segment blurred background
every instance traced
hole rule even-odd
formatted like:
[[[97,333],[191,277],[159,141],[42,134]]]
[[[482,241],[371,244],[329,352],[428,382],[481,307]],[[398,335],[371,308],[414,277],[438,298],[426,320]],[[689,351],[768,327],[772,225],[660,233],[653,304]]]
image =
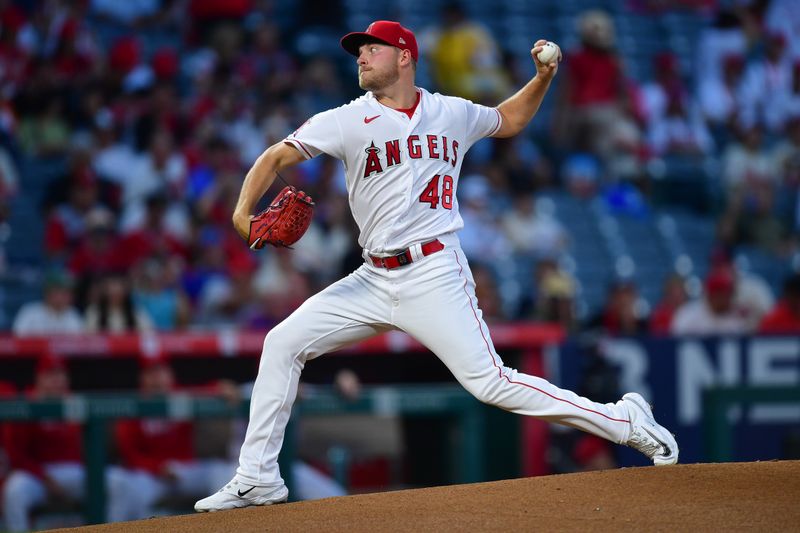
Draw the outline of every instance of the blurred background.
[[[473,146],[466,159],[456,195],[466,226],[459,236],[476,276],[478,300],[505,362],[603,402],[635,389],[654,402],[658,420],[677,433],[684,462],[797,458],[800,452],[800,8],[795,0],[462,0],[324,0],[0,0],[0,391],[9,399],[0,404],[4,526],[10,530],[188,512],[194,499],[220,487],[232,475],[264,334],[313,294],[358,267],[362,261],[339,162],[321,156],[284,173],[318,202],[311,228],[294,249],[250,251],[232,229],[230,218],[244,174],[259,154],[314,114],[357,98],[356,62],[338,46],[339,37],[379,19],[396,19],[416,33],[421,49],[417,85],[495,106],[535,74],[529,50],[539,37],[557,42],[565,53],[558,75],[531,125],[515,139],[486,139]],[[369,491],[645,464],[637,456],[590,437],[485,408],[456,387],[443,365],[413,340],[398,332],[310,363],[281,466],[296,499]],[[137,503],[119,496],[146,493]]]

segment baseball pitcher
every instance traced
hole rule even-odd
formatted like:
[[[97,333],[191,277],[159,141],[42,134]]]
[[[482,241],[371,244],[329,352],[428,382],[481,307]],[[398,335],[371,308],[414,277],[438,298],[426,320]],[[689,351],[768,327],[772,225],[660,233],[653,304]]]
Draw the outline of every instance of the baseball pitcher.
[[[304,231],[313,201],[298,191],[284,189],[269,218],[280,226],[274,231],[259,217],[251,216],[257,203],[275,179],[276,171],[324,153],[341,160],[345,166],[349,204],[360,231],[359,240],[365,263],[353,273],[310,298],[289,317],[267,334],[252,397],[249,424],[235,477],[218,492],[195,503],[196,511],[213,511],[283,502],[289,496],[276,463],[301,373],[307,360],[389,330],[403,330],[420,341],[441,359],[463,386],[481,401],[514,412],[573,427],[641,451],[659,465],[677,463],[679,449],[671,433],[655,422],[649,404],[637,393],[628,393],[617,403],[601,404],[505,366],[495,349],[475,296],[475,283],[456,234],[463,225],[455,195],[465,154],[476,141],[488,136],[504,138],[519,134],[536,113],[557,71],[561,54],[546,64],[537,58],[546,41],[539,40],[530,51],[538,73],[521,90],[494,108],[427,91],[414,85],[418,48],[414,33],[394,21],[375,21],[363,32],[348,33],[341,40],[342,47],[357,58],[359,85],[367,93],[348,104],[315,115],[284,140],[268,148],[253,165],[245,178],[232,220],[238,232],[252,246],[293,243]],[[282,223],[281,204],[291,206],[287,223]]]

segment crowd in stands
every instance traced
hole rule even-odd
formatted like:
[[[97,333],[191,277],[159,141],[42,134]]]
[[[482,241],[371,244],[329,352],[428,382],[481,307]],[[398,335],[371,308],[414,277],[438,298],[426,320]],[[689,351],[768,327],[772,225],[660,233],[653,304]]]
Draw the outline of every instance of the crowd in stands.
[[[319,200],[311,229],[293,250],[248,251],[231,227],[230,216],[244,173],[263,149],[280,140],[316,112],[344,103],[358,92],[346,54],[304,53],[296,43],[305,26],[278,26],[273,2],[182,0],[123,3],[100,0],[4,1],[0,3],[0,200],[6,217],[22,187],[19,171],[27,160],[63,161],[63,175],[49,183],[40,199],[45,228],[44,300],[23,306],[13,323],[13,333],[175,330],[229,325],[266,331],[314,292],[357,267],[361,260],[340,166],[330,158],[318,158],[286,172],[285,178]],[[653,79],[629,77],[618,46],[613,17],[594,9],[576,16],[577,45],[566,49],[558,84],[548,96],[549,124],[511,140],[485,140],[469,152],[457,194],[466,227],[460,235],[465,252],[482,271],[481,303],[491,319],[560,321],[571,330],[597,326],[612,334],[686,332],[671,316],[683,305],[700,305],[737,273],[710,272],[703,291],[686,291],[686,280],[672,275],[665,283],[664,301],[643,306],[634,279],[610,279],[606,305],[579,315],[574,309],[578,283],[559,261],[571,247],[570,230],[536,200],[543,194],[557,190],[587,201],[599,197],[635,210],[651,206],[652,161],[671,156],[717,160],[721,203],[707,214],[717,222],[717,248],[729,254],[744,243],[786,259],[797,251],[800,222],[800,34],[791,0],[749,3],[678,3],[709,21],[700,38],[696,71],[687,72],[684,63],[666,47],[653,57]],[[432,88],[494,105],[526,79],[528,69],[458,3],[447,3],[432,27],[418,28]],[[513,296],[502,289],[496,266],[518,256],[538,263],[531,291]],[[736,310],[751,315],[742,331],[756,331],[768,309]],[[317,21],[334,35],[345,30],[341,16]],[[631,10],[658,10],[665,3],[630,3]]]

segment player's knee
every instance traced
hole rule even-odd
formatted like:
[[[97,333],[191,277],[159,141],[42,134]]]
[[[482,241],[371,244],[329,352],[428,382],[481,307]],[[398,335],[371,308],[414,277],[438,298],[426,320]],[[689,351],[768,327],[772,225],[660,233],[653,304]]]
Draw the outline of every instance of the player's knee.
[[[22,471],[14,471],[7,478],[3,486],[3,501],[5,505],[23,505],[36,490],[37,481],[32,475]]]
[[[279,325],[272,329],[267,335],[264,342],[264,348],[262,353],[262,357],[274,358],[275,357],[292,357],[298,352],[296,336],[287,331]]]
[[[498,400],[496,387],[493,387],[491,382],[483,380],[471,384],[466,387],[469,392],[477,399],[483,403],[490,405],[497,405]]]

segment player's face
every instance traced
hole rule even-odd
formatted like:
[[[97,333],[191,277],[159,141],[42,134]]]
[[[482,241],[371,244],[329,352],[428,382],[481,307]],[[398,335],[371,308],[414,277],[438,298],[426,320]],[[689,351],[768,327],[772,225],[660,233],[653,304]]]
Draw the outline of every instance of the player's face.
[[[363,44],[359,49],[359,56],[357,61],[359,68],[359,85],[363,90],[378,91],[393,84],[398,80],[400,75],[398,62],[399,50],[392,46],[375,43]]]

